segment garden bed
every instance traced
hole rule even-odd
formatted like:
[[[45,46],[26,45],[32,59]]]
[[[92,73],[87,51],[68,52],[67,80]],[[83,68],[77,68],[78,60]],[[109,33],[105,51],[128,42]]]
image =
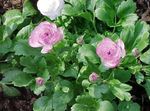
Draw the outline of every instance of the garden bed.
[[[0,111],[32,111],[33,105],[33,104],[38,97],[33,92],[26,88],[22,88],[14,87],[17,88],[20,92],[20,96],[14,97],[8,97],[1,92],[0,93]],[[132,90],[129,92],[131,93],[133,102],[134,102],[138,103],[141,107],[141,111],[150,111],[150,101],[144,88],[138,84],[137,84],[136,80],[134,76],[132,76],[130,80],[126,83],[132,86]],[[141,20],[142,20],[150,24],[150,1],[148,0],[136,0],[137,9],[136,12]],[[0,0],[0,14],[4,14],[7,10],[15,9],[19,9],[22,10],[23,4],[23,0]],[[31,0],[35,8],[36,8],[36,0]],[[144,49],[144,53],[145,52],[150,48],[148,44],[147,48]],[[4,60],[6,59],[0,58],[0,60]],[[145,65],[145,63],[140,63],[143,64]],[[142,73],[145,75],[145,72]],[[2,72],[4,71],[0,71],[0,73]],[[61,78],[65,78],[65,79],[67,78],[63,77]],[[69,111],[70,111],[69,107],[68,110]],[[76,32],[76,29],[72,29],[75,30]],[[18,63],[14,64],[16,65]],[[80,92],[81,91],[77,92],[80,93]],[[2,76],[1,79],[3,78]],[[144,84],[146,83],[141,83]],[[16,62],[18,61],[14,61]],[[70,64],[69,62],[68,64]],[[144,80],[143,82],[145,82]],[[117,99],[116,101],[118,101]],[[72,104],[71,102],[70,104]],[[73,32],[74,34],[74,31]],[[22,67],[21,68],[22,70]],[[74,79],[73,80],[74,82]]]

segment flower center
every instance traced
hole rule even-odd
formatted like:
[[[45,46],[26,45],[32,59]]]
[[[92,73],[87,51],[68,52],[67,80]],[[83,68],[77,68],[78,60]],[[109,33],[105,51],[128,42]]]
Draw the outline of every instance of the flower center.
[[[111,55],[111,51],[108,51],[107,54],[110,55]]]
[[[44,36],[49,36],[49,34],[47,33],[45,33]]]

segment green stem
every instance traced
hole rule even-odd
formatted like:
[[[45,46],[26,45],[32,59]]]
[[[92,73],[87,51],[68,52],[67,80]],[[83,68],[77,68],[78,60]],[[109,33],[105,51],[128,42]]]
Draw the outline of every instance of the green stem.
[[[95,14],[93,12],[93,20],[92,21],[93,27],[96,33],[97,33],[97,31],[95,23]]]
[[[115,24],[114,29],[113,30],[113,34],[115,32],[116,28],[116,20],[117,22],[116,18],[116,14],[115,17],[115,22],[114,20]]]

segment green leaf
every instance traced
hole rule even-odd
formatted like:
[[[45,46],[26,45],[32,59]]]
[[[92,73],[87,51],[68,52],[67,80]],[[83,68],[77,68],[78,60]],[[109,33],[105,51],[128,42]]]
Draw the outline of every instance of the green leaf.
[[[86,2],[86,0],[79,0],[77,1],[71,0],[66,1],[70,3],[69,4],[65,4],[63,10],[62,9],[62,14],[72,16],[77,16],[81,13],[82,13],[85,8]]]
[[[135,75],[136,81],[138,84],[141,84],[142,81],[143,83],[144,79],[144,75],[142,73],[138,73]]]
[[[81,9],[85,9],[86,1],[87,0],[77,0],[79,1],[70,0],[71,5],[77,10],[80,10],[81,12]]]
[[[37,73],[38,69],[38,66],[37,66],[35,61],[32,57],[28,56],[26,57],[21,57],[20,59],[20,63],[22,66],[26,66],[25,67],[23,70],[24,72],[29,73]]]
[[[82,62],[86,64],[87,62],[86,58],[92,63],[94,64],[99,63],[99,59],[97,55],[96,54],[95,48],[91,45],[87,44],[84,44],[83,46],[79,48],[77,58],[79,62]]]
[[[83,96],[78,96],[76,99],[77,103],[75,104],[71,107],[71,111],[98,111],[99,105],[99,104],[96,100],[91,97],[87,95],[81,95]]]
[[[150,48],[149,50],[145,52],[145,53],[140,56],[140,60],[145,63],[148,64],[150,64]]]
[[[105,36],[103,35],[98,34],[94,35],[94,38],[91,38],[91,42],[89,43],[95,47],[97,47],[98,43],[101,41],[103,41],[101,40],[105,38]]]
[[[12,50],[12,42],[9,38],[7,39],[3,40],[5,41],[0,41],[0,54],[5,54]]]
[[[82,86],[86,88],[90,86],[88,85],[92,84],[88,81],[90,80],[85,79],[82,81]]]
[[[6,26],[2,25],[0,27],[0,41],[3,40],[3,35],[5,27]]]
[[[135,32],[134,33],[135,41],[133,46],[134,46],[140,50],[138,51],[141,51],[149,44],[148,40],[149,42],[149,28],[150,28],[148,24],[145,23],[147,22],[142,21],[138,21],[135,26]]]
[[[89,21],[92,21],[92,14],[89,12],[81,12],[83,13],[79,13],[78,16],[82,17]]]
[[[15,85],[16,86],[20,87],[24,86],[28,86],[31,82],[33,78],[32,76],[17,69],[13,69],[8,71],[4,74],[4,78],[2,79],[2,83],[11,83]]]
[[[46,88],[45,85],[39,86],[36,85],[33,90],[34,92],[34,94],[38,95],[42,93]]]
[[[70,97],[65,93],[58,91],[57,93],[56,91],[52,97],[43,96],[36,100],[34,104],[33,109],[35,111],[65,111],[66,107],[67,109],[67,104],[70,100]]]
[[[92,85],[88,88],[89,92],[89,95],[93,97],[94,98],[100,98],[103,96],[101,95],[107,93],[109,89],[108,85],[105,84],[99,85],[94,84]]]
[[[117,16],[121,18],[127,16],[127,15],[135,12],[136,10],[136,4],[132,1],[134,0],[129,0],[125,1],[122,1],[122,2],[119,6],[117,10]]]
[[[22,73],[23,72],[17,69],[10,69],[12,70],[8,70],[8,71],[4,73],[4,78],[2,79],[2,83],[8,83],[13,81],[18,75]]]
[[[145,82],[144,87],[148,96],[149,100],[150,100],[150,79],[146,79],[146,84]]]
[[[130,101],[129,102],[123,101],[124,102],[120,102],[118,106],[118,110],[121,111],[140,111],[140,105],[134,102]]]
[[[5,86],[7,85],[2,84],[2,89],[5,96],[15,97],[16,96],[20,96],[21,93],[19,92],[20,91],[15,88],[10,86]]]
[[[22,87],[26,87],[32,82],[33,78],[32,76],[26,73],[21,73],[17,75],[14,79],[12,83],[15,85],[13,86]]]
[[[143,51],[149,44],[149,32],[145,32],[144,35],[139,38],[139,40],[137,39],[135,43],[136,46],[135,46],[139,51]]]
[[[110,80],[109,85],[110,83],[110,88],[113,94],[117,97],[122,101],[124,100],[129,101],[130,101],[131,97],[131,94],[128,92],[126,91],[129,91],[133,88],[131,86],[120,82],[119,80],[113,79],[114,80]]]
[[[41,55],[40,50],[39,48],[34,48],[30,47],[27,41],[28,40],[19,40],[16,44],[14,48],[16,56],[17,55],[22,55],[27,56],[34,55],[32,56]]]
[[[1,74],[5,74],[5,72],[10,71],[8,70],[12,69],[12,65],[8,63],[1,63],[0,66],[0,72]],[[4,79],[4,76],[3,77]]]
[[[32,5],[33,4],[29,1],[31,0],[25,0],[23,6],[23,15],[26,16],[32,16],[36,14],[37,12]]]
[[[146,74],[147,75],[149,75],[150,77],[150,66],[143,66],[142,69]]]
[[[62,14],[65,15],[73,16],[78,14],[79,11],[75,9],[69,4],[65,4],[64,7],[63,11],[62,9]]]
[[[100,20],[107,23],[108,26],[114,26],[115,24],[115,12],[113,8],[112,7],[108,7],[110,6],[104,2],[102,2],[100,6],[95,10],[95,16]]]
[[[87,9],[93,12],[96,5],[97,0],[87,0]]]
[[[49,97],[45,96],[43,96],[39,98],[35,101],[33,108],[33,111],[52,111],[52,101],[49,100]]]
[[[34,57],[28,56],[24,57],[21,57],[20,62],[21,65],[26,67],[23,69],[24,72],[29,73],[40,73],[39,77],[40,76],[44,73],[45,73],[46,75],[45,70],[47,66],[46,60],[42,57],[37,56],[33,58]],[[46,77],[48,78],[47,75]]]
[[[67,77],[72,77],[77,78],[78,72],[78,70],[73,67],[70,67],[69,69],[64,72],[62,76]]]
[[[2,38],[4,41],[7,37],[12,36],[12,33],[16,30],[18,25],[15,23],[10,23],[10,24],[6,26],[2,26],[3,30],[2,28]]]
[[[4,23],[3,24],[7,26],[8,26],[13,23],[17,24],[17,25],[21,24],[24,20],[24,19],[20,11],[21,10],[14,9],[12,10],[10,10],[6,12],[3,16]]]
[[[79,16],[79,17],[82,17],[85,18],[86,20],[88,20],[88,21],[92,21],[92,14],[89,12],[86,11],[85,13],[84,11],[81,10],[85,9],[81,6],[81,7],[76,7],[79,6],[78,4],[77,6],[73,6],[69,4],[65,4],[64,8],[62,12],[63,15],[68,15],[68,16]],[[76,2],[78,2],[77,0]],[[83,0],[84,1],[84,0]],[[81,4],[80,4],[81,5]]]
[[[126,71],[122,69],[118,69],[114,70],[114,78],[117,79],[122,82],[126,82],[130,80],[131,76],[131,75],[130,71]]]
[[[101,90],[100,86],[99,86],[95,84],[93,85],[92,85],[88,88],[89,92],[89,95],[94,98],[101,98],[102,96],[101,92],[102,94]]]
[[[16,38],[17,39],[28,39],[31,33],[34,28],[33,24],[29,24],[31,25],[28,25],[24,27],[17,33]]]
[[[130,26],[131,26],[135,24],[135,21],[137,21],[138,17],[136,14],[130,14],[126,15],[126,16],[121,18],[118,23],[119,25],[120,23],[123,27]]]
[[[114,107],[113,107],[112,103],[106,100],[105,101],[101,101],[100,104],[100,106],[98,107],[100,107],[98,111],[114,111]]]
[[[131,51],[129,50],[133,49],[133,44],[135,40],[134,33],[134,26],[129,26],[131,27],[125,27],[122,31],[120,35],[121,39],[123,40],[125,44],[126,50],[127,50]]]

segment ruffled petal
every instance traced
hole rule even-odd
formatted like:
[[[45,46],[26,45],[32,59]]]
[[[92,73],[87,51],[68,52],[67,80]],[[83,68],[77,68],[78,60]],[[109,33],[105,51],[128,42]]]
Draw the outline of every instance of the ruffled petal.
[[[121,49],[121,54],[122,52],[121,57],[124,58],[126,54],[124,42],[120,39],[118,39],[117,44]]]
[[[38,38],[34,36],[30,36],[29,39],[29,41],[28,42],[31,47],[36,47],[34,48],[38,47],[42,47],[42,43],[41,45],[38,41]]]
[[[52,48],[51,44],[50,46],[44,46],[41,51],[41,53],[46,54],[46,53],[50,52],[50,51]]]

